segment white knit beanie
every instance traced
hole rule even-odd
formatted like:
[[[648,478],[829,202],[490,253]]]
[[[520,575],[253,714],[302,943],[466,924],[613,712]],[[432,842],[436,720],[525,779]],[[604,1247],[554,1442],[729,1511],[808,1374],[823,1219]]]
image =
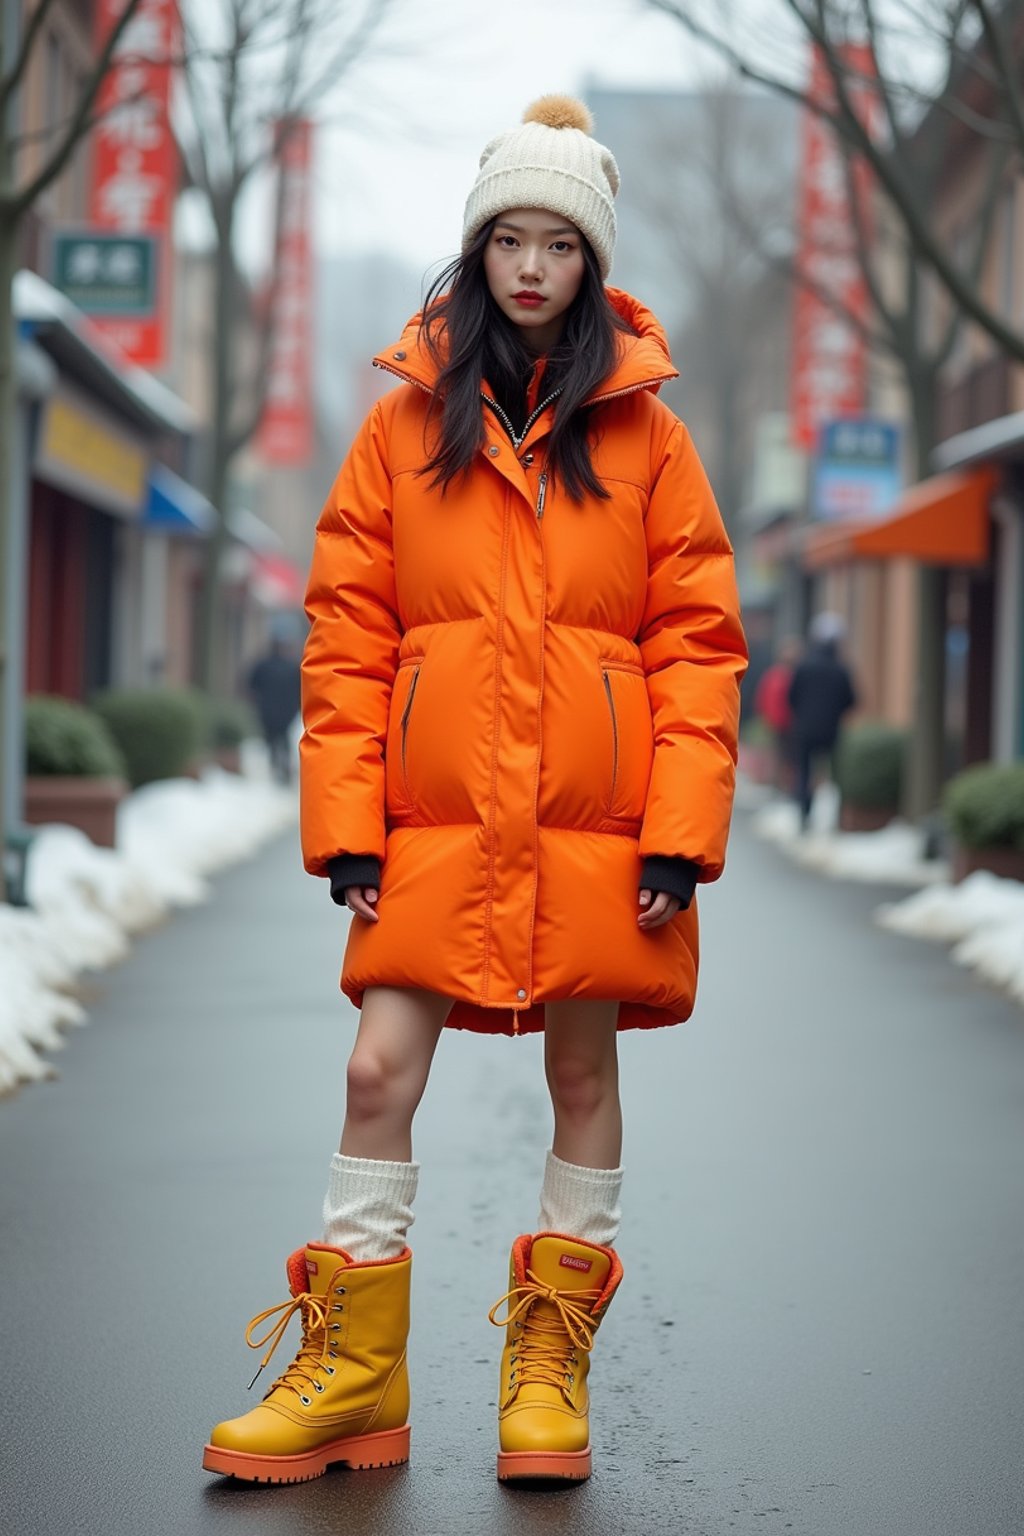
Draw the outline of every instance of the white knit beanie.
[[[592,138],[593,119],[585,104],[569,96],[551,95],[540,98],[524,114],[523,125],[492,140],[482,152],[479,174],[468,198],[464,215],[463,251],[491,219],[513,208],[544,209],[561,215],[578,227],[594,248],[604,279],[610,274],[616,231],[613,200],[621,179],[612,153]]]

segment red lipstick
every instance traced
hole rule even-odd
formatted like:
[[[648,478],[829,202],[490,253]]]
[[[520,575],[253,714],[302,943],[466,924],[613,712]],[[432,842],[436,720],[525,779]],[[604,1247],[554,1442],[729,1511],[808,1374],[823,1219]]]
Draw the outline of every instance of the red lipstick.
[[[523,307],[531,308],[535,308],[547,301],[543,296],[531,290],[523,290],[513,296],[514,300]]]

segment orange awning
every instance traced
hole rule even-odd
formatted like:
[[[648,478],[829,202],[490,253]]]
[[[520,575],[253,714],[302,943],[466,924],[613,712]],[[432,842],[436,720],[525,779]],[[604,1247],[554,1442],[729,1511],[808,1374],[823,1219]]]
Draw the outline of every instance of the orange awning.
[[[987,464],[932,476],[907,490],[887,518],[866,523],[862,521],[827,525],[810,530],[804,549],[805,567],[817,569],[851,561],[907,558],[923,564],[958,567],[985,565],[989,555],[990,529],[989,501],[999,479],[997,470]]]

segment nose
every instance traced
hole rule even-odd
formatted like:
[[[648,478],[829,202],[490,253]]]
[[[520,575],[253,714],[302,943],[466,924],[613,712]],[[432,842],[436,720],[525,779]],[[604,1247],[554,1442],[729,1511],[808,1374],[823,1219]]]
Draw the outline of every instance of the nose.
[[[520,276],[525,281],[530,279],[539,280],[543,274],[541,255],[539,248],[529,247],[523,247],[520,266]]]

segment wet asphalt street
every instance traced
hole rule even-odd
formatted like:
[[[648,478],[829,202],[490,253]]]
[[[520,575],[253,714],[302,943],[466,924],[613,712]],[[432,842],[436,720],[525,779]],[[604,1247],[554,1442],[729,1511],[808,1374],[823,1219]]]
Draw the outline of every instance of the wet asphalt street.
[[[869,920],[879,893],[819,882],[753,841],[740,821],[725,882],[703,898],[704,968],[697,1014],[690,1026],[622,1039],[627,1179],[621,1249],[627,1275],[595,1350],[594,1479],[564,1492],[509,1492],[493,1480],[494,1400],[500,1337],[485,1315],[505,1287],[508,1242],[532,1224],[549,1123],[538,1042],[446,1035],[418,1122],[416,1153],[424,1165],[414,1230],[413,1459],[409,1468],[331,1475],[297,1488],[248,1488],[200,1471],[201,1444],[215,1419],[244,1410],[253,1364],[242,1335],[249,1316],[285,1298],[284,1256],[319,1229],[320,1197],[340,1121],[343,1068],[356,1017],[335,988],[346,919],[302,872],[291,835],[219,880],[216,899],[139,942],[127,964],[91,985],[91,1022],[57,1059],[61,1078],[0,1104],[0,1318],[3,1388],[0,1410],[0,1530],[35,1536],[313,1536],[317,1533],[502,1536],[518,1533],[792,1533],[808,1536],[1017,1536],[1024,1523],[1024,1015],[953,968],[941,950],[879,932]]]

